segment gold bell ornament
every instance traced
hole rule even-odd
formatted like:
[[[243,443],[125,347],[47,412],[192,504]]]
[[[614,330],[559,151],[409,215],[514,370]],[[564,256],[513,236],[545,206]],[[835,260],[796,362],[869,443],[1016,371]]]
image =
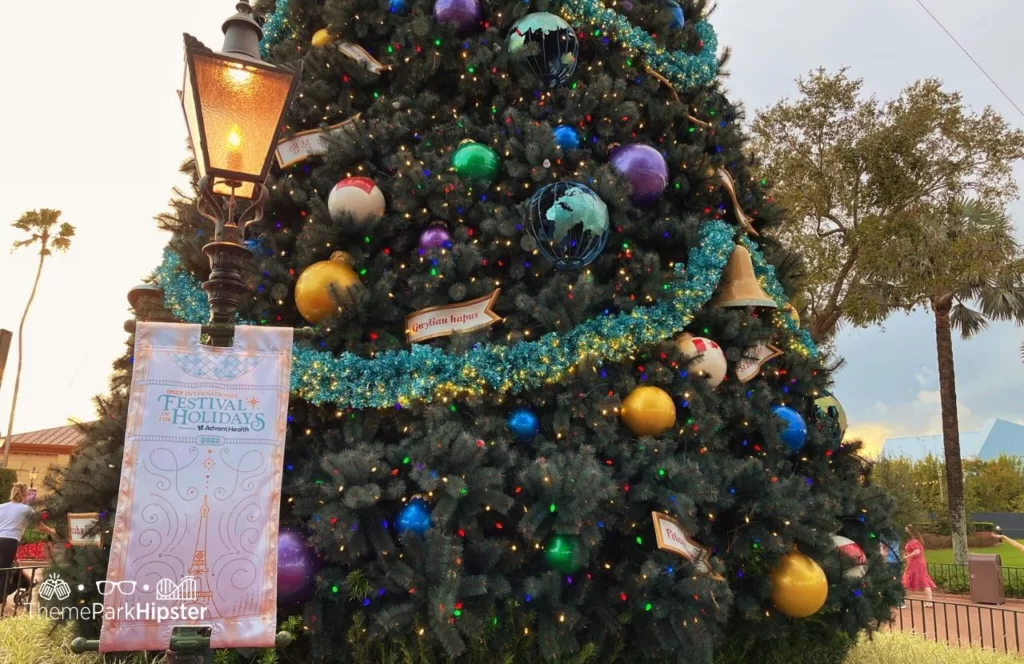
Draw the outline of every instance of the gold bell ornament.
[[[719,286],[718,292],[713,302],[716,307],[760,307],[773,308],[777,306],[773,299],[763,290],[755,274],[753,263],[749,251],[740,244],[736,244],[723,273]]]
[[[360,287],[359,278],[351,266],[351,259],[347,253],[339,251],[332,254],[331,259],[315,263],[304,270],[297,280],[294,291],[296,306],[303,318],[310,323],[316,324],[340,312],[345,304],[351,302],[354,291]]]
[[[633,389],[623,402],[621,408],[621,418],[626,427],[636,436],[657,436],[674,425],[676,416],[675,405],[670,395],[660,388],[651,386],[642,386]]]
[[[792,304],[787,302],[783,307],[786,314],[795,324],[798,329],[800,326],[800,316],[798,311]]]
[[[794,550],[784,555],[771,573],[771,599],[774,606],[784,615],[794,618],[806,618],[816,613],[825,603],[828,593],[828,583],[825,573],[814,560]]]

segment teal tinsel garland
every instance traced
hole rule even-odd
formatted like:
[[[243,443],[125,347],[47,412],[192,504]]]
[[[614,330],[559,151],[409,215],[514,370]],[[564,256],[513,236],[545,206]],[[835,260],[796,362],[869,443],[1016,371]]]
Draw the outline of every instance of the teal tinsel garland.
[[[585,21],[608,33],[623,45],[643,55],[652,69],[664,76],[680,91],[690,90],[708,85],[714,80],[718,70],[717,49],[717,36],[712,26],[707,21],[697,21],[694,26],[701,45],[701,51],[694,56],[683,51],[666,51],[658,45],[647,31],[631,24],[628,18],[607,7],[602,0],[564,0],[562,12],[569,22],[578,28],[580,22]]]
[[[735,228],[723,222],[713,221],[702,224],[702,243],[690,252],[684,277],[672,284],[673,298],[648,307],[639,307],[631,312],[591,319],[564,333],[550,333],[533,342],[522,342],[509,346],[485,344],[459,356],[429,345],[413,345],[408,351],[389,351],[370,359],[346,352],[338,355],[304,346],[294,347],[291,391],[315,404],[335,403],[342,408],[378,408],[408,405],[416,400],[430,401],[438,397],[491,392],[516,394],[555,381],[587,359],[598,364],[623,360],[641,349],[657,343],[682,331],[696,313],[710,301],[734,246]],[[155,272],[156,281],[164,288],[166,305],[179,320],[202,324],[207,318],[207,299],[193,277],[185,272],[176,253],[167,248],[162,265]],[[747,240],[758,275],[764,280],[768,293],[782,306],[786,298],[773,270],[753,244]],[[802,335],[803,347],[812,355],[818,354],[811,340],[786,317],[782,317],[793,334]]]
[[[260,43],[260,49],[261,57],[265,60],[270,56],[270,48],[280,40],[287,22],[289,7],[289,0],[277,0],[275,7],[275,11],[267,18],[262,27],[264,35]]]

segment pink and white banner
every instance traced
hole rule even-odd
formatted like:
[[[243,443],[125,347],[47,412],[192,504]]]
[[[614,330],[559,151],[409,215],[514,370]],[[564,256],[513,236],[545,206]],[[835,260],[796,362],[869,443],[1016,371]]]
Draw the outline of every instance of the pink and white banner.
[[[205,625],[212,626],[212,648],[273,647],[276,630],[277,560],[278,522],[292,352],[291,328],[237,327],[232,349],[201,346],[199,325],[139,323],[136,331],[134,365],[117,512],[106,579],[98,584],[104,597],[100,650],[106,652],[167,649],[173,626]]]

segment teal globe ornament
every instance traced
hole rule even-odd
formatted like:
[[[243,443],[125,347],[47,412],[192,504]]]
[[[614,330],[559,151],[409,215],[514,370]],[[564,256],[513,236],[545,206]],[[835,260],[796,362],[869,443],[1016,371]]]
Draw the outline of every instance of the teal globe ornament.
[[[405,534],[411,532],[418,535],[423,535],[432,525],[432,517],[427,503],[420,497],[416,496],[411,499],[408,504],[401,509],[395,523],[396,530],[401,534]]]
[[[452,158],[452,167],[459,176],[490,185],[497,177],[500,166],[500,159],[496,151],[489,146],[471,141],[464,141],[454,152]]]
[[[538,434],[540,430],[540,424],[539,419],[533,411],[525,407],[514,409],[507,418],[507,427],[512,434],[516,442],[523,443],[532,441]]]
[[[577,65],[579,42],[574,30],[563,18],[547,12],[536,12],[523,17],[514,24],[506,40],[506,49],[512,61],[527,68],[549,88],[565,85],[575,71]]]
[[[610,226],[607,206],[597,194],[584,185],[573,182],[559,182],[545,186],[533,195],[527,204],[526,217],[526,230],[534,238],[539,252],[554,264],[557,270],[577,270],[593,262],[605,247],[610,236]]]

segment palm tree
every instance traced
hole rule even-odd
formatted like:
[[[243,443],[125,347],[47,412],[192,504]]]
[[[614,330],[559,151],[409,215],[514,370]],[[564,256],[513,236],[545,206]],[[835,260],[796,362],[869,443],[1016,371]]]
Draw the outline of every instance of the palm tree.
[[[859,295],[877,306],[876,318],[882,319],[894,309],[910,310],[922,307],[929,309],[934,315],[948,505],[953,532],[954,556],[958,564],[967,564],[966,524],[952,337],[955,329],[965,341],[985,329],[990,321],[1012,320],[1024,325],[1024,254],[1014,239],[1012,225],[1002,208],[974,200],[960,199],[947,208],[924,207],[886,229],[883,242],[868,251],[867,270],[871,277],[870,290]]]
[[[26,320],[35,297],[46,258],[55,250],[65,252],[70,248],[71,240],[75,233],[75,228],[67,223],[59,223],[60,210],[42,209],[25,212],[12,226],[17,229],[29,234],[28,238],[13,243],[12,252],[20,248],[38,245],[39,261],[32,289],[21,319],[18,330],[17,365],[13,395],[7,433],[4,443],[3,465],[5,469],[8,465],[22,370],[24,330]]]

